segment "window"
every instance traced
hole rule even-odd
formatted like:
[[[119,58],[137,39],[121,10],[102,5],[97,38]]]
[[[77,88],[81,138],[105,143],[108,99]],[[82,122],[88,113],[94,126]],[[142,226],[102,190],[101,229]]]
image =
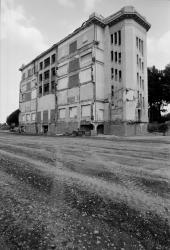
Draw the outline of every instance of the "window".
[[[137,53],[137,66],[139,62],[139,57]]]
[[[143,107],[145,107],[144,98],[143,96]]]
[[[111,53],[111,61],[113,61],[113,57],[114,57],[113,54],[114,56],[114,52],[112,50]]]
[[[113,98],[114,94],[114,86],[112,84],[111,89],[111,95]]]
[[[139,38],[139,52],[141,49],[141,40]]]
[[[49,92],[49,83],[45,83],[47,84],[44,84],[44,94],[50,93]]]
[[[117,52],[115,52],[115,61],[117,64]]]
[[[56,55],[54,54],[53,53],[51,60],[52,64],[55,63],[56,59]]]
[[[142,85],[141,80],[141,75],[140,78],[140,89],[141,87],[141,83]]]
[[[117,76],[118,72],[116,68],[115,70],[115,81],[117,81]]]
[[[139,73],[137,73],[137,84],[139,84]]]
[[[144,91],[144,80],[142,78],[142,88]]]
[[[74,53],[77,49],[77,41],[72,42],[69,46],[69,54]]]
[[[39,86],[39,95],[42,95],[42,86]]]
[[[141,50],[143,56],[143,41],[141,41]]]
[[[91,115],[91,105],[84,105],[81,107],[81,111],[82,117],[90,117]]]
[[[115,78],[114,77],[114,68],[111,68],[111,79]]]
[[[77,107],[70,107],[69,110],[69,114],[70,118],[77,118]]]
[[[31,75],[31,69],[29,69],[28,72],[28,77],[32,76]]]
[[[25,73],[23,73],[22,78],[24,80],[26,78]]]
[[[63,109],[59,109],[59,118],[62,119],[66,117],[66,109],[64,107]]]
[[[121,63],[121,52],[119,52],[118,55],[118,61],[120,65]]]
[[[136,46],[138,49],[138,37],[136,37]]]
[[[50,57],[48,57],[48,58],[44,60],[44,67],[46,67],[50,65]]]
[[[117,32],[115,32],[114,35],[114,44],[117,45]]]
[[[51,72],[52,76],[55,76],[55,67],[51,69]]]
[[[111,44],[113,44],[113,34],[111,34]]]
[[[79,59],[80,58],[76,58],[70,61],[69,62],[69,73],[75,71],[76,71],[80,68]]]
[[[34,89],[31,93],[31,99],[35,99],[36,97],[36,89]]]
[[[142,61],[142,72],[144,72],[144,63]]]
[[[51,84],[51,89],[53,93],[55,89],[55,81],[52,81]]]
[[[141,70],[141,58],[139,58],[139,67]]]
[[[30,121],[30,114],[26,114],[26,121]]]
[[[119,82],[123,81],[122,80],[122,73],[120,69],[119,71]]]
[[[79,86],[79,74],[75,74],[70,76],[69,75],[68,88],[71,88]]]
[[[42,74],[40,74],[39,77],[39,81],[42,82]]]
[[[32,113],[31,116],[31,120],[34,121],[35,121],[36,114],[34,113]]]
[[[40,62],[39,66],[41,71],[43,68],[43,62]]]
[[[45,72],[44,73],[44,79],[49,79],[49,70]]]
[[[121,45],[121,30],[119,30],[118,33],[118,44]]]

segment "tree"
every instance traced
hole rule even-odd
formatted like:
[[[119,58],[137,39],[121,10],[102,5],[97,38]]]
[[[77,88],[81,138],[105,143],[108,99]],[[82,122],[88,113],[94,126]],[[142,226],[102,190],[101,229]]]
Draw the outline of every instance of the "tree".
[[[170,65],[167,65],[165,69],[166,70],[159,70],[154,66],[150,68],[148,68],[148,96],[149,108],[150,118],[150,122],[155,121],[161,122],[161,111],[165,111],[165,106],[170,103]]]
[[[7,123],[10,127],[14,127],[19,125],[19,116],[20,110],[18,109],[13,112],[8,116],[6,121]]]

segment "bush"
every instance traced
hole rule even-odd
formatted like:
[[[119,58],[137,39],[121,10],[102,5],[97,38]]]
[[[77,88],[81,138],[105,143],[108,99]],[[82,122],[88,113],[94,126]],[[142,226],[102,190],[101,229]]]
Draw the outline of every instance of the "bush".
[[[148,132],[152,133],[153,132],[160,132],[165,134],[167,132],[168,128],[168,124],[164,123],[159,123],[161,124],[157,123],[150,123],[152,124],[148,124]]]

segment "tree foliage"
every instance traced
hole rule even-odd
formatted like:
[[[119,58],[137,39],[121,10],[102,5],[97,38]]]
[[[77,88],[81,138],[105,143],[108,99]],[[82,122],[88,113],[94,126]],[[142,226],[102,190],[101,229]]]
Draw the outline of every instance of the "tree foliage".
[[[154,66],[150,68],[148,68],[148,98],[150,114],[150,121],[156,121],[160,122],[161,118],[161,111],[165,111],[164,108],[164,107],[170,103],[170,64],[168,64],[165,68],[164,70],[159,70]]]
[[[20,110],[18,109],[13,112],[8,116],[6,121],[9,126],[11,127],[12,125],[17,126],[19,125],[19,116]]]

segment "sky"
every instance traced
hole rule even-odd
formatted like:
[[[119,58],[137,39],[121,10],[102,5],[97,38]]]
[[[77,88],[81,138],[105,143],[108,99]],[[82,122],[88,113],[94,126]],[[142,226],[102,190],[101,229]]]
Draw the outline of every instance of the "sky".
[[[0,0],[0,123],[5,122],[8,115],[19,107],[19,85],[21,77],[21,74],[18,69],[23,63],[26,64],[39,54],[70,33],[81,25],[89,16],[94,11],[106,17],[118,11],[125,5],[133,5],[140,14],[146,17],[147,21],[151,24],[151,28],[148,33],[147,43],[148,47],[148,66],[153,66],[154,64],[157,68],[162,69],[170,62],[170,0]]]

